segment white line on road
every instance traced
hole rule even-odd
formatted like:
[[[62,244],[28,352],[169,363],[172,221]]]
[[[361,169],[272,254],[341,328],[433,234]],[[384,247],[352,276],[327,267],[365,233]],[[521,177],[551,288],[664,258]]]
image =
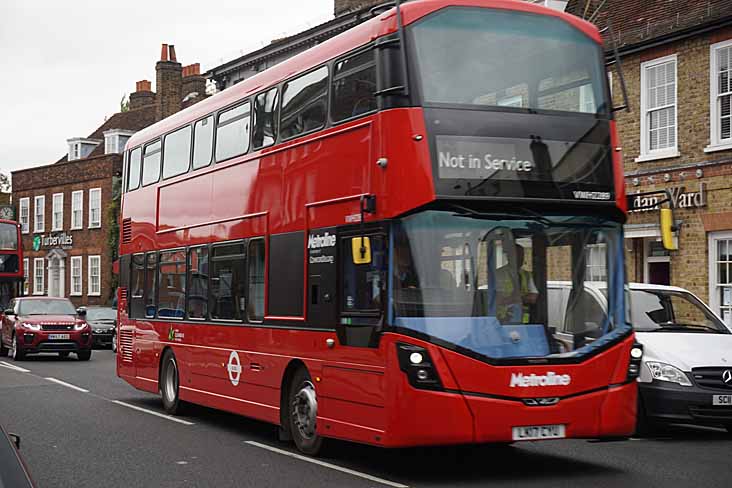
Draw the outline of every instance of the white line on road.
[[[140,407],[130,404],[116,400],[113,400],[112,403],[119,405],[156,416],[162,418],[179,423],[185,425],[189,426],[194,425],[194,423],[180,419],[167,415]]]
[[[3,361],[1,363],[0,361],[0,366],[5,367],[9,369],[21,372],[28,373],[30,372],[30,370],[19,367]]]
[[[85,393],[89,393],[89,390],[79,387],[51,377],[46,377],[45,379],[47,380],[72,389]]]
[[[389,486],[396,488],[409,488],[408,485],[401,484],[380,478],[360,472],[318,460],[280,449],[253,441],[245,441],[246,444],[261,448],[300,460],[308,462],[341,472]]]

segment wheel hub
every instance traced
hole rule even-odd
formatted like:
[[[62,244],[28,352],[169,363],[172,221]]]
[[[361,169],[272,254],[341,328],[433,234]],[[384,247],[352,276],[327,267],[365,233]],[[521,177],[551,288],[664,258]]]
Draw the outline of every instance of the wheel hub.
[[[314,385],[308,381],[303,383],[302,387],[294,397],[292,413],[294,422],[302,437],[309,439],[313,438],[316,434],[317,400]]]
[[[177,388],[177,378],[176,365],[174,361],[170,361],[166,371],[164,386],[164,390],[166,399],[170,403],[174,402],[176,394]]]

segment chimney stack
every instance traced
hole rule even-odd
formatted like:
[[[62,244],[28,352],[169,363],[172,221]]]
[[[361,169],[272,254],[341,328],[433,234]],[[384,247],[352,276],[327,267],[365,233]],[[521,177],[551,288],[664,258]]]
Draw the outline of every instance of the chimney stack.
[[[206,97],[206,78],[200,74],[200,63],[196,63],[183,67],[182,103],[182,108],[186,108],[202,100]]]
[[[162,43],[161,58],[156,64],[156,88],[157,92],[156,99],[157,105],[156,116],[156,120],[161,120],[177,112],[181,109],[182,89],[182,65],[176,61],[174,46]]]
[[[137,82],[136,83],[136,91],[129,96],[129,109],[134,110],[146,106],[151,105],[155,103],[155,93],[151,89],[151,82],[147,80],[142,80]]]

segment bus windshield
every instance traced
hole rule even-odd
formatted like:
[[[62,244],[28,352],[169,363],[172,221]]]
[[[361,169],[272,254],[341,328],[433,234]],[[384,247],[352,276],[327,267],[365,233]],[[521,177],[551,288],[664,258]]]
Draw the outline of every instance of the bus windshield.
[[[607,113],[604,91],[602,55],[601,47],[583,33],[561,19],[548,16],[485,8],[452,7],[442,10],[411,26],[412,43],[416,59],[424,104],[473,105],[601,114]]]
[[[475,213],[468,211],[431,211],[413,214],[397,222],[393,238],[391,302],[394,325],[496,359],[513,357],[580,356],[631,330],[623,314],[624,288],[621,224],[594,216],[558,215],[533,216],[527,213]],[[598,291],[606,288],[606,296]]]
[[[0,250],[7,251],[14,251],[18,250],[18,230],[16,224],[6,223],[0,223]]]

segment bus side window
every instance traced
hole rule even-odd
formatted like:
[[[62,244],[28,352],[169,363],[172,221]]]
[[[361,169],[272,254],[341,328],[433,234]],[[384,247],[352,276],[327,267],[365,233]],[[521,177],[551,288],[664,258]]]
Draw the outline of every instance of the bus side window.
[[[248,276],[249,288],[248,292],[249,300],[247,311],[249,321],[254,322],[261,322],[264,317],[264,301],[265,256],[265,244],[264,239],[251,239],[249,243]]]
[[[160,252],[159,281],[158,317],[165,318],[183,319],[185,308],[186,274],[186,259],[184,250]]]
[[[164,142],[163,161],[163,179],[168,178],[185,173],[189,170],[190,164],[191,134],[191,126],[189,125],[169,134],[165,136]]]
[[[127,191],[131,191],[137,189],[140,184],[140,176],[142,160],[142,148],[137,148],[131,152],[129,158],[127,177],[128,177],[127,184]]]
[[[157,310],[157,255],[155,252],[147,253],[146,259],[145,290],[144,310],[145,318],[155,318]]]
[[[212,319],[243,321],[246,315],[246,250],[245,243],[238,243],[212,247],[211,266],[211,315]]]
[[[146,145],[144,149],[142,184],[144,186],[155,183],[159,180],[160,176],[161,150],[161,143],[159,139],[156,142]]]
[[[324,127],[326,121],[327,111],[328,67],[324,66],[289,82],[283,88],[281,116],[280,124],[282,139],[288,139]]]
[[[275,141],[277,136],[276,115],[276,111],[278,96],[278,89],[274,88],[256,96],[254,106],[254,123],[252,145],[255,150],[272,145]]]
[[[355,264],[351,256],[353,245],[352,241],[357,240],[356,245],[359,246],[358,237],[348,238],[342,241],[343,270],[342,289],[343,300],[341,306],[343,314],[367,312],[376,313],[381,312],[386,284],[387,256],[386,245],[382,236],[372,236],[370,238],[372,260],[365,264]]]
[[[219,114],[216,132],[216,146],[215,153],[217,162],[225,160],[238,155],[244,154],[248,151],[250,143],[250,104],[247,100],[247,102]]]
[[[137,254],[132,256],[130,274],[130,318],[144,318],[144,302],[145,254]]]
[[[196,122],[194,129],[193,170],[208,166],[211,162],[213,150],[213,137],[214,131],[213,116],[210,116]]]
[[[369,50],[343,60],[338,61],[335,66],[332,87],[332,95],[331,116],[333,121],[337,122],[356,117],[376,110],[377,104],[375,93],[376,89],[376,70],[373,50]]]
[[[188,271],[188,284],[187,313],[189,319],[206,319],[208,315],[208,272],[209,268],[207,247],[199,247],[189,249]]]

